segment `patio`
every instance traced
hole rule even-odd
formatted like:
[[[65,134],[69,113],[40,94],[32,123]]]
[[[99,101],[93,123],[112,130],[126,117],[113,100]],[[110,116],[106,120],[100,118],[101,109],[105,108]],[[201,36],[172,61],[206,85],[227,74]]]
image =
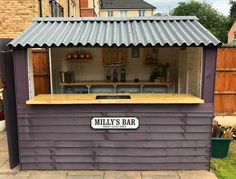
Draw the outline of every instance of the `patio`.
[[[184,171],[98,171],[72,170],[68,171],[64,170],[54,171],[46,171],[48,170],[40,171],[32,171],[34,170],[26,171],[19,171],[19,167],[12,169],[9,168],[8,156],[7,143],[6,132],[2,132],[4,133],[0,133],[0,179],[46,179],[44,178],[53,179],[157,179],[155,178],[162,179],[201,179],[215,179],[217,178],[214,173],[203,170],[199,170],[193,171],[194,170]]]

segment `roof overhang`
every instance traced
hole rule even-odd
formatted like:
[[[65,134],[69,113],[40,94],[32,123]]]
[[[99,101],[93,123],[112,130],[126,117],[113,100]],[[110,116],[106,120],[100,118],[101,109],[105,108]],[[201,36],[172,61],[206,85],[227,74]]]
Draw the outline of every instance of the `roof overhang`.
[[[15,48],[51,47],[82,47],[80,46],[89,47],[127,47],[132,46],[149,47],[157,46],[164,47],[168,46],[169,47],[195,46],[196,47],[217,46],[222,45],[220,41],[198,22],[198,18],[190,16],[168,16],[164,17],[150,17],[122,18],[108,17],[104,18],[100,17],[74,18],[36,18],[33,22],[22,34],[9,43],[10,47]]]

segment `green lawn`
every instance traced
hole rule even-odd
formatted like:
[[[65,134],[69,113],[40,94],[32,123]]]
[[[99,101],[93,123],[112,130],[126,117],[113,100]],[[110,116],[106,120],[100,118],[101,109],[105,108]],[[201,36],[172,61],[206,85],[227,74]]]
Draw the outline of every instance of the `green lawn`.
[[[211,167],[212,169],[219,179],[235,179],[236,177],[236,140],[235,140],[231,142],[228,156],[226,158],[220,159],[212,158],[211,163]]]

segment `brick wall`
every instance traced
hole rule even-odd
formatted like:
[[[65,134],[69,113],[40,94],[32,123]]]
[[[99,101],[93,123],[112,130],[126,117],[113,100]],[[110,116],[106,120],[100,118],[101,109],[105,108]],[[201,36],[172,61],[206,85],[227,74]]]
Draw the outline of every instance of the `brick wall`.
[[[80,15],[81,17],[96,16],[94,9],[94,1],[92,0],[80,0],[80,12],[81,10]]]
[[[235,21],[228,33],[228,42],[232,42],[234,39],[235,41],[234,37],[234,33],[236,33],[236,21]]]
[[[0,0],[0,38],[14,38],[18,36],[21,32],[29,26],[34,18],[39,17],[39,1],[37,0]],[[42,0],[42,7],[43,15],[44,17],[49,16],[51,16],[51,7],[49,1],[50,0]],[[72,16],[72,1],[76,4],[75,15],[75,16],[79,16],[79,1],[77,0],[70,0],[70,16]],[[67,17],[68,15],[68,0],[59,0],[58,3],[62,6],[64,7],[64,16]]]
[[[1,3],[0,10],[0,38],[14,38],[28,26],[31,22],[33,18],[33,17],[37,16],[36,4],[39,1],[35,0],[0,0],[0,5]]]

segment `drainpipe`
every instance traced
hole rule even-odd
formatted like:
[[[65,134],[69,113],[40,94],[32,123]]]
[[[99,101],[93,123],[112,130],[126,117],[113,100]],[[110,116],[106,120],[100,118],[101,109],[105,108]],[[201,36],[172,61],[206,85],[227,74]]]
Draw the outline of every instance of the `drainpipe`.
[[[95,12],[95,1],[93,0],[93,15],[94,17],[96,13]]]
[[[70,17],[70,0],[68,0],[68,17]]]
[[[39,16],[42,17],[43,16],[42,13],[42,0],[39,0]]]
[[[79,11],[80,15],[79,15],[81,18],[81,0],[79,0]]]

